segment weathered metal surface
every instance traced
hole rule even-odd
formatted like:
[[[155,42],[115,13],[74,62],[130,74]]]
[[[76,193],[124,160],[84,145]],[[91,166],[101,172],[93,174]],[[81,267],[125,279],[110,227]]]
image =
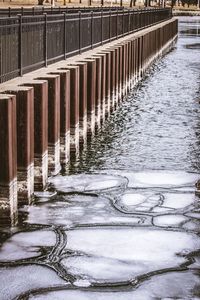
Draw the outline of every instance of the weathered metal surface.
[[[17,158],[16,137],[17,133],[16,128],[16,97],[13,95],[0,95],[0,115],[1,113],[0,122],[0,172],[0,224],[2,224],[6,221],[13,225],[17,222],[17,208],[18,204],[17,193]]]

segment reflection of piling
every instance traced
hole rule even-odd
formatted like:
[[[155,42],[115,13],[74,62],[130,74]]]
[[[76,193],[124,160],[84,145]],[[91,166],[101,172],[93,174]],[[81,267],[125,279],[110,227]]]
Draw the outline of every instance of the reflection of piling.
[[[80,146],[84,145],[94,136],[95,132],[104,122],[106,118],[117,108],[130,90],[139,82],[150,65],[170,49],[176,38],[177,32],[177,20],[170,20],[123,38],[97,49],[53,65],[45,69],[25,75],[22,79],[0,86],[0,145],[0,220],[8,219],[13,224],[17,217],[17,205],[22,203],[31,204],[34,190],[41,190],[46,187],[48,175],[56,175],[60,170],[62,165],[67,166],[71,157],[78,158]]]
[[[17,222],[17,207],[18,203],[17,196],[17,156],[16,149],[17,151],[16,138],[17,133],[16,126],[16,97],[12,95],[0,95],[0,146],[0,197],[0,225],[8,222],[13,225]]]

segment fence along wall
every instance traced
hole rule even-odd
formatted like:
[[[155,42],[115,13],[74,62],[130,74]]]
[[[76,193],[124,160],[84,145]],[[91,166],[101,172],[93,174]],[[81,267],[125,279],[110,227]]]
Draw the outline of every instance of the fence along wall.
[[[120,9],[114,10],[108,10],[72,13],[35,15],[29,16],[25,15],[21,15],[13,17],[0,19],[0,83],[56,62],[82,52],[114,40],[126,35],[160,22],[171,18],[171,9],[167,9],[133,10],[129,9],[125,10]]]
[[[0,86],[0,209],[0,223],[16,224],[17,218],[18,206],[24,204],[30,205],[34,198],[34,191],[45,189],[49,176],[57,174],[62,166],[66,170],[71,157],[78,158],[81,150],[86,143],[94,137],[96,127],[97,130],[125,98],[129,90],[136,85],[150,65],[172,47],[177,35],[177,20],[172,19],[121,39],[117,42],[113,42],[81,55],[59,62],[41,70],[30,73],[20,78],[12,80]]]

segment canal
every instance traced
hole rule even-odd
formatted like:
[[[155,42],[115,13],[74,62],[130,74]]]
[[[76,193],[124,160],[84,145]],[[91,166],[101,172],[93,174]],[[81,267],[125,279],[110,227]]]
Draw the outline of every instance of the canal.
[[[49,191],[36,194],[36,201],[34,205],[21,208],[19,214],[19,225],[11,230],[7,228],[0,230],[2,244],[0,250],[0,299],[68,300],[97,300],[200,299],[200,199],[195,193],[195,183],[200,177],[200,17],[180,17],[179,22],[179,40],[170,52],[154,64],[143,79],[105,124],[83,151],[78,160],[72,162],[68,174],[64,173],[49,179]]]

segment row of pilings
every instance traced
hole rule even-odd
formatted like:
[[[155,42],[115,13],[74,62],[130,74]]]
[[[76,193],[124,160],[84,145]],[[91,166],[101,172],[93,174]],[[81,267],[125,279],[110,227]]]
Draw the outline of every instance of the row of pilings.
[[[0,221],[3,225],[8,222],[12,225],[16,224],[19,206],[24,204],[30,205],[34,198],[34,191],[42,190],[46,188],[49,176],[58,174],[62,167],[67,168],[71,156],[76,158],[79,156],[80,148],[92,138],[95,132],[116,109],[125,98],[127,94],[141,79],[147,68],[158,58],[171,48],[177,36],[177,19],[172,19],[156,25],[94,50],[32,73],[20,78],[15,79],[0,86]]]

